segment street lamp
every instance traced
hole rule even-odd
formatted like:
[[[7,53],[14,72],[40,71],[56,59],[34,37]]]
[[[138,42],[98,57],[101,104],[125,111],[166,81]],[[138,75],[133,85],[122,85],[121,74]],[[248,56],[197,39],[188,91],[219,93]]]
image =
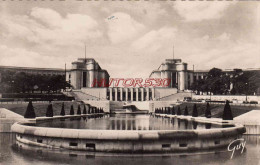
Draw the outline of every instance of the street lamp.
[[[247,99],[248,89],[248,85],[247,87],[248,83],[244,83],[246,84],[246,102],[247,104]]]
[[[12,87],[12,93],[14,93],[14,80],[11,81],[12,85],[11,84]]]
[[[212,91],[211,93],[211,87],[210,90],[210,102],[211,100],[211,95]]]

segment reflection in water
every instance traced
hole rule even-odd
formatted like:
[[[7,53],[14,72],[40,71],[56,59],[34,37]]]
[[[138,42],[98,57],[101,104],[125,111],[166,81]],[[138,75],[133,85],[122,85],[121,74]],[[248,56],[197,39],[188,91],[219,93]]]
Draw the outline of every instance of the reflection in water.
[[[85,129],[111,130],[175,130],[200,129],[204,129],[219,128],[223,126],[214,124],[206,123],[202,123],[188,120],[184,119],[164,117],[160,117],[149,115],[141,115],[121,114],[112,114],[114,115],[100,117],[96,118],[87,118],[89,119],[84,118],[81,120],[78,119],[74,120],[67,119],[64,121],[60,120],[56,120],[49,122],[37,123],[37,126],[50,127],[64,128]]]
[[[188,121],[187,120],[183,121],[185,122],[185,129],[188,129]]]
[[[193,127],[193,129],[197,129],[197,127],[198,123],[196,121],[192,121]]]
[[[211,127],[211,123],[206,123],[205,126],[206,129],[210,129]]]
[[[205,165],[209,164],[216,165],[222,164],[229,165],[237,165],[248,164],[252,165],[259,164],[260,159],[259,156],[259,152],[260,136],[245,136],[241,137],[247,141],[246,146],[246,150],[241,154],[240,152],[236,152],[235,156],[230,160],[231,153],[226,151],[221,152],[206,154],[192,154],[192,156],[188,155],[167,155],[167,157],[164,155],[157,155],[159,154],[151,155],[152,154],[147,155],[143,154],[141,155],[135,156],[131,154],[119,154],[99,153],[82,151],[54,150],[47,148],[32,146],[30,146],[17,142],[17,146],[15,141],[14,134],[6,133],[0,133],[0,164],[16,165],[17,164],[23,165],[28,164],[38,164],[45,165],[52,164],[56,165],[61,164],[104,164],[109,165],[120,164],[129,165],[133,164],[140,165],[173,164],[183,165],[190,164],[201,165]]]

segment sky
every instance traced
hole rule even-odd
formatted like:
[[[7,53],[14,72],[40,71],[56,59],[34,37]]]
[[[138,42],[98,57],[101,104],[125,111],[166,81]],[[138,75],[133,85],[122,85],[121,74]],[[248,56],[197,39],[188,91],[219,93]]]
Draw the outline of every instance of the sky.
[[[0,6],[0,65],[9,66],[15,66],[53,68],[64,68],[65,63],[69,69],[72,62],[85,57],[85,43],[86,45],[86,57],[95,59],[103,69],[106,69],[112,78],[148,78],[152,70],[156,70],[165,59],[173,58],[173,46],[174,48],[174,58],[180,59],[188,64],[190,70],[194,64],[195,70],[210,69],[214,67],[224,69],[243,68],[260,68],[260,3],[256,1],[247,2],[243,1],[209,1],[128,1],[86,1],[67,0],[63,1],[1,1]]]

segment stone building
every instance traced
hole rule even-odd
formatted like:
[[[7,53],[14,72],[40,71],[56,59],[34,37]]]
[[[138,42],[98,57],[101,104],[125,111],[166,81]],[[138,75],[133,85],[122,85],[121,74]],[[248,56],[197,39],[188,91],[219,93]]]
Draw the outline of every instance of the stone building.
[[[46,68],[19,67],[7,66],[0,66],[0,83],[1,81],[1,72],[5,71],[26,72],[24,73],[47,75],[66,75],[66,81],[72,85],[73,89],[80,90],[85,93],[98,98],[113,101],[145,101],[150,100],[159,99],[178,92],[190,89],[193,82],[201,79],[205,79],[209,71],[210,70],[187,70],[188,64],[181,61],[181,59],[166,59],[155,71],[154,69],[148,78],[154,78],[169,79],[170,81],[169,86],[148,87],[112,87],[106,86],[109,84],[109,80],[110,76],[106,70],[102,69],[98,63],[92,58],[78,58],[77,61],[72,62],[72,67],[68,70],[64,69]],[[221,70],[231,76],[234,72],[233,68],[228,70]],[[256,71],[260,72],[259,68],[254,69],[243,69],[244,72],[251,71]],[[232,83],[230,87],[232,90]]]
[[[16,72],[21,72],[37,75],[37,74],[41,75],[45,75],[49,76],[54,75],[65,75],[65,71],[64,69],[50,68],[41,68],[27,67],[23,67],[7,66],[0,66],[0,81],[1,83],[1,79],[2,75],[1,77],[2,72],[8,71],[12,71],[18,73]]]
[[[72,63],[72,67],[70,71],[67,71],[66,78],[67,81],[72,85],[73,89],[90,88],[106,87],[104,86],[109,83],[109,77],[110,77],[107,71],[101,68],[99,64],[92,58],[78,58],[78,60],[73,62]],[[103,81],[104,82],[99,85],[98,83],[95,82],[101,82]]]
[[[166,78],[170,80],[170,85],[166,88],[176,88],[181,91],[190,89],[191,86],[193,82],[199,80],[204,79],[206,78],[209,71],[210,70],[188,70],[187,68],[188,64],[181,61],[181,59],[167,59],[155,70],[153,70],[149,77],[152,78],[157,78],[166,79]],[[231,77],[232,77],[236,69],[226,69],[221,71],[223,72]],[[248,69],[243,69],[243,72],[260,72],[260,68],[250,68]],[[233,85],[231,82],[230,86],[230,90],[232,89]]]
[[[158,69],[152,71],[152,72],[149,77],[152,78],[170,79],[170,83],[168,87],[169,88],[178,88],[176,89],[182,90],[189,89],[189,88],[193,82],[193,72],[189,70],[187,70],[187,63],[182,62],[181,59],[166,59],[159,67]]]

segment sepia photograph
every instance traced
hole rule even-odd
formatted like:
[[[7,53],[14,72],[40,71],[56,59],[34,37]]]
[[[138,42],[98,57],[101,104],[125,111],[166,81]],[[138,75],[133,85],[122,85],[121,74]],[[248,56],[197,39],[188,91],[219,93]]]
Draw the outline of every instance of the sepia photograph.
[[[260,165],[260,159],[260,1],[228,0],[115,0],[1,0],[0,5],[0,165],[76,165],[80,164],[103,165],[250,165]]]

